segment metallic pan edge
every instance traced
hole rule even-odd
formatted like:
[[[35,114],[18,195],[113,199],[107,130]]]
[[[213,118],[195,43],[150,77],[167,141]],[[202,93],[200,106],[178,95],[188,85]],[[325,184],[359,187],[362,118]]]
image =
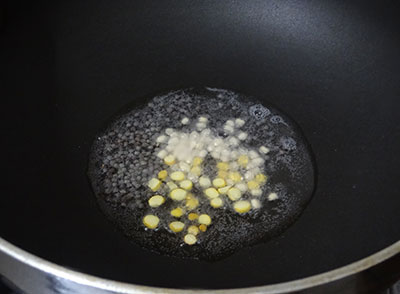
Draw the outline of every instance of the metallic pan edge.
[[[160,288],[123,283],[104,279],[70,270],[33,255],[23,250],[0,238],[0,273],[12,282],[16,284],[23,279],[32,280],[27,283],[37,290],[34,293],[41,288],[42,293],[52,293],[51,290],[58,286],[65,290],[61,293],[100,293],[122,293],[126,294],[147,293],[255,293],[283,293],[305,289],[337,280],[362,271],[375,265],[399,253],[400,253],[400,240],[390,246],[378,252],[358,261],[331,271],[305,278],[288,282],[258,287],[236,289],[218,290],[184,290]],[[39,276],[43,281],[39,284],[26,274],[30,273],[35,277]],[[26,284],[23,290],[32,291]],[[48,287],[47,291],[44,287]]]

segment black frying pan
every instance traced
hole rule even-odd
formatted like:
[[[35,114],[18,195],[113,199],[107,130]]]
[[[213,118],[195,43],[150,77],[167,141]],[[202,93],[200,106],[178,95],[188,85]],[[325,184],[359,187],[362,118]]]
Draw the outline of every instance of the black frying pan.
[[[396,1],[176,1],[118,1],[8,2],[1,30],[2,166],[2,201],[0,217],[0,235],[23,249],[64,266],[98,276],[132,283],[162,287],[227,288],[263,285],[306,277],[351,263],[387,247],[400,239],[400,115],[400,43],[398,9]],[[314,152],[318,171],[318,185],[313,199],[297,222],[280,236],[267,243],[244,249],[221,261],[210,263],[161,256],[134,246],[106,220],[97,207],[86,174],[89,148],[95,135],[107,120],[127,104],[143,102],[142,98],[172,89],[204,85],[233,90],[264,99],[284,110],[300,125]]]

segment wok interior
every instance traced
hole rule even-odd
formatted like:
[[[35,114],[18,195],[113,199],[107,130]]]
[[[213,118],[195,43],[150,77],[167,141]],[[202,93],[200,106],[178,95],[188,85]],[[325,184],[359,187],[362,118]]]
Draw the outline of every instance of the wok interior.
[[[384,248],[398,240],[400,235],[399,217],[400,201],[398,184],[400,159],[396,154],[399,149],[399,37],[393,29],[398,22],[391,7],[326,3],[311,1],[305,3],[274,1],[235,2],[225,1],[187,1],[180,3],[154,3],[146,1],[87,1],[81,2],[61,1],[53,4],[38,2],[18,6],[9,3],[2,35],[2,68],[5,83],[2,92],[5,101],[3,119],[3,203],[1,217],[1,236],[24,249],[61,265],[91,274],[126,282],[164,287],[229,288],[270,284],[309,276],[350,263]],[[96,206],[86,175],[88,154],[92,139],[109,118],[129,104],[142,104],[144,99],[165,90],[204,85],[229,89],[262,98],[285,111],[300,125],[313,150],[318,170],[317,188],[313,199],[299,220],[280,236],[267,243],[244,249],[222,261],[211,263],[165,257],[141,249],[132,244],[105,219]]]

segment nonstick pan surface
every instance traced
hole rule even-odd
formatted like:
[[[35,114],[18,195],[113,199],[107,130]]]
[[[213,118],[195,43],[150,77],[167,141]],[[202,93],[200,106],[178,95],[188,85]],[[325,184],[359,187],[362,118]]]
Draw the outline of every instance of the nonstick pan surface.
[[[90,1],[7,2],[1,29],[2,165],[2,195],[0,236],[27,251],[66,267],[101,277],[143,285],[180,288],[230,288],[264,285],[306,277],[351,263],[387,247],[400,239],[400,155],[400,42],[398,8],[393,1],[172,1]],[[212,263],[161,256],[133,245],[107,221],[97,207],[86,175],[89,149],[96,134],[112,116],[128,105],[138,105],[155,95],[173,89],[204,86],[231,89],[269,102],[283,110],[299,124],[313,151],[317,168],[317,183],[313,199],[299,219],[283,234],[269,242],[244,249],[225,259]]]

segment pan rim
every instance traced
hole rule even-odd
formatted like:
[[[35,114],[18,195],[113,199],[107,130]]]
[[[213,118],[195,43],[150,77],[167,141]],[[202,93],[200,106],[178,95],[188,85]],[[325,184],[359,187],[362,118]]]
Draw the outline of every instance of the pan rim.
[[[400,252],[400,240],[385,248],[377,252],[362,259],[341,267],[322,273],[304,278],[286,282],[255,287],[228,289],[218,289],[214,290],[206,289],[192,289],[194,290],[166,288],[147,286],[125,283],[98,277],[69,269],[34,255],[16,246],[0,237],[0,251],[23,264],[50,275],[70,281],[85,286],[105,291],[104,293],[121,293],[125,294],[148,293],[240,293],[267,293],[272,294],[303,290],[338,280],[365,270],[386,260]]]

